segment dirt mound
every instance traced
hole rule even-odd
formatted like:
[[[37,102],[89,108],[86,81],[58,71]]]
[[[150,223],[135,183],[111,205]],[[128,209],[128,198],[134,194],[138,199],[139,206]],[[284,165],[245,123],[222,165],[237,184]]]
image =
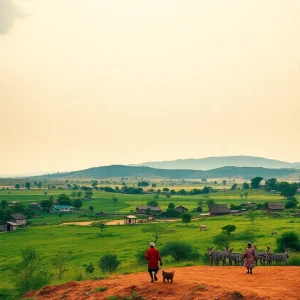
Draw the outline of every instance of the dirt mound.
[[[63,299],[69,300],[92,299],[118,299],[120,300],[125,298],[135,300],[143,299],[152,300],[166,299],[173,300],[173,299],[190,300],[194,299],[237,300],[243,299],[260,300],[300,299],[299,289],[298,285],[299,281],[300,267],[255,267],[253,275],[245,274],[245,268],[241,267],[219,267],[191,267],[175,268],[174,283],[162,283],[161,272],[159,272],[159,280],[154,283],[149,283],[149,276],[146,272],[123,275],[115,275],[103,280],[93,280],[78,282],[71,282],[57,286],[49,286],[44,288],[39,291],[30,292],[26,297],[36,297],[40,300]]]

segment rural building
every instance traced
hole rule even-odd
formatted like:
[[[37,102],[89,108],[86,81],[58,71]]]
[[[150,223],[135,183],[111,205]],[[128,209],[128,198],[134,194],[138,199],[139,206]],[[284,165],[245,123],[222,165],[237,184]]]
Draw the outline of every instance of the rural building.
[[[21,204],[17,201],[12,201],[9,205],[9,207],[13,207],[18,205]]]
[[[271,202],[269,203],[268,204],[268,210],[271,211],[280,211],[284,210],[284,205],[281,203],[275,202]]]
[[[37,202],[34,202],[30,203],[28,207],[33,210],[40,210],[41,209],[41,205]]]
[[[26,224],[26,219],[27,219],[25,215],[24,217],[24,215],[20,213],[15,213],[17,214],[12,214],[11,217],[13,223],[16,223],[17,226],[25,226]]]
[[[251,208],[255,208],[256,204],[257,203],[251,202],[247,202],[246,201],[245,206]]]
[[[136,224],[137,222],[137,217],[133,215],[127,215],[129,216],[125,216],[124,219],[124,224]]]
[[[296,192],[300,193],[300,188],[296,190],[298,191]]]
[[[162,211],[159,207],[143,206],[140,206],[136,207],[136,213],[139,214],[145,214],[146,211],[149,210],[152,212],[161,213]]]
[[[187,208],[183,206],[179,206],[175,208],[176,211],[180,213],[188,213],[189,209],[187,209]]]
[[[12,231],[17,230],[17,224],[13,222],[9,221],[8,223],[7,221],[7,231]]]
[[[73,209],[75,209],[71,206],[67,205],[53,205],[52,207],[52,211],[53,213],[68,212],[72,212]]]
[[[215,204],[211,206],[210,211],[210,215],[223,215],[230,214],[230,209],[228,208],[226,204]]]

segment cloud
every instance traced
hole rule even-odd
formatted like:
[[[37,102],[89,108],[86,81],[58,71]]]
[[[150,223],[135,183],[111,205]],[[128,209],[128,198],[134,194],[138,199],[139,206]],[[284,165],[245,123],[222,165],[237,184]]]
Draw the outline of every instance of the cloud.
[[[6,34],[10,31],[14,24],[15,20],[15,19],[24,17],[24,15],[21,11],[19,7],[13,3],[13,0],[0,0],[0,35]]]

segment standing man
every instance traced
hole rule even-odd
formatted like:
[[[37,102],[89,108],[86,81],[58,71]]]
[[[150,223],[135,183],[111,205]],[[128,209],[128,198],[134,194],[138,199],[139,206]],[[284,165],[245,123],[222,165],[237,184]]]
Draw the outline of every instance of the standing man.
[[[153,282],[158,280],[157,276],[156,276],[159,269],[158,262],[158,261],[160,262],[160,266],[162,266],[162,262],[161,257],[158,250],[155,247],[155,243],[153,242],[150,243],[150,248],[147,250],[145,255],[146,259],[148,262],[148,270],[151,279],[150,282]],[[154,271],[154,275],[153,273]]]

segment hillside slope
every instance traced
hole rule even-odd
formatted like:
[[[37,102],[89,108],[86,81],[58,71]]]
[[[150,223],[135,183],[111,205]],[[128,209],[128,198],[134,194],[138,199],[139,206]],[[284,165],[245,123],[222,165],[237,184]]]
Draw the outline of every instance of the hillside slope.
[[[145,163],[134,165],[137,166],[146,166],[154,168],[167,169],[185,169],[206,170],[224,167],[226,166],[245,167],[252,167],[275,168],[300,168],[300,162],[296,163],[291,163],[277,160],[251,156],[222,156],[220,157],[210,157],[198,159],[181,159],[169,161],[145,162]]]
[[[158,169],[147,167],[140,167],[117,165],[110,166],[107,166],[91,168],[83,170],[64,173],[47,174],[42,176],[37,176],[40,178],[46,178],[50,179],[59,178],[106,178],[127,177],[158,178],[181,179],[192,179],[211,178],[234,177],[241,177],[247,179],[257,176],[260,176],[264,178],[288,176],[296,173],[300,171],[295,169],[269,169],[263,168],[231,167],[225,167],[204,171],[200,170]]]
[[[252,275],[244,274],[246,268],[242,267],[210,267],[188,267],[171,269],[175,271],[174,283],[163,283],[160,271],[158,282],[150,283],[147,272],[124,275],[113,275],[110,279],[85,281],[79,282],[71,282],[58,286],[52,286],[46,287],[39,291],[27,293],[26,297],[38,297],[39,300],[54,300],[61,299],[76,300],[115,299],[122,300],[126,297],[137,300],[141,299],[150,300],[158,300],[163,299],[176,300],[181,299],[186,300],[199,299],[240,300],[238,299],[255,300],[280,300],[284,299],[295,300],[299,300],[299,281],[300,267],[256,267]],[[95,290],[100,287],[108,288],[102,292]],[[132,295],[138,295],[139,297],[132,298]]]

